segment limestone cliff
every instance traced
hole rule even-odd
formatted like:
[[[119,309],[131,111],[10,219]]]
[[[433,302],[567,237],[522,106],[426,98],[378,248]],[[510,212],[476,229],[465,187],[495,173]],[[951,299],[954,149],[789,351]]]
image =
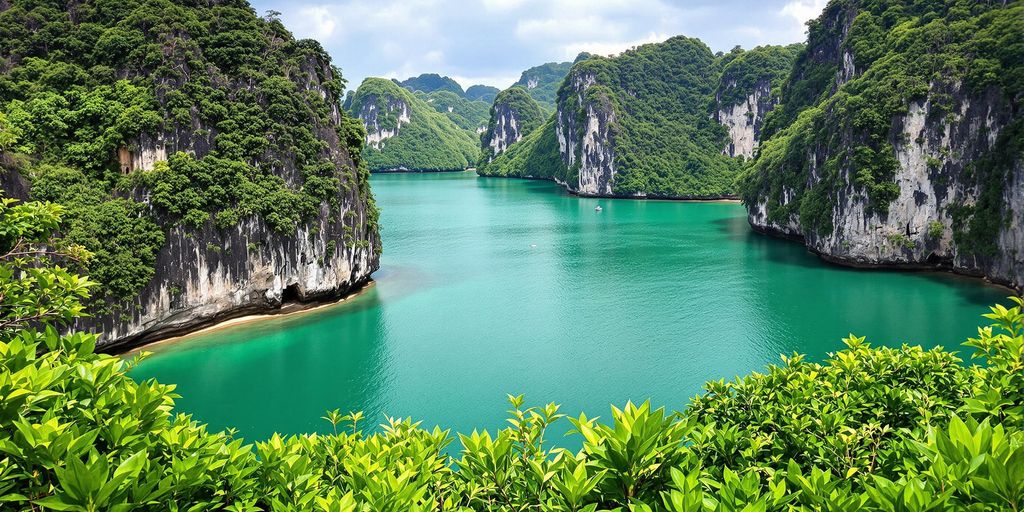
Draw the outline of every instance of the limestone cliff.
[[[426,102],[438,98],[411,92],[390,80],[370,77],[364,80],[355,93],[348,110],[361,121],[366,130],[366,145],[363,155],[372,171],[378,172],[401,171],[460,171],[475,164],[479,155],[478,143],[474,130],[476,126],[473,122],[460,127],[452,118],[455,114],[453,105],[443,106],[440,111]],[[443,91],[437,91],[431,94],[450,94]]]
[[[575,171],[576,180],[559,182],[573,193],[594,196],[613,196],[613,185],[616,173],[615,142],[612,126],[616,123],[616,114],[608,94],[600,88],[591,89],[597,82],[594,72],[571,72],[566,81],[556,117],[557,121],[556,134],[560,153],[564,166]]]
[[[127,3],[112,10],[86,2],[56,6],[29,2],[0,2],[0,11],[10,27],[31,26],[44,37],[24,33],[16,45],[1,45],[0,112],[13,115],[11,155],[0,154],[4,195],[59,203],[66,207],[61,235],[93,253],[84,270],[98,284],[88,305],[91,314],[74,327],[101,332],[100,350],[118,350],[242,314],[273,311],[286,302],[339,298],[361,287],[379,265],[380,241],[366,164],[362,162],[363,131],[340,107],[344,80],[316,41],[294,39],[274,14],[260,19],[246,2],[212,0],[198,3]],[[31,66],[62,70],[74,79],[53,82],[26,71]],[[60,125],[44,124],[43,108],[56,119],[73,120]],[[96,44],[95,51],[79,52],[81,40]],[[16,84],[4,78],[16,75],[30,77]]]
[[[520,140],[542,124],[544,116],[538,104],[529,95],[526,90],[519,86],[514,86],[499,93],[490,109],[490,118],[486,129],[481,136],[481,143],[483,154],[481,158],[481,165],[492,162],[493,158],[502,153],[510,146]]]
[[[590,57],[576,61],[558,91],[555,114],[535,138],[528,137],[506,148],[481,174],[496,176],[544,177],[560,183],[571,192],[582,195],[641,198],[702,199],[735,197],[734,181],[743,163],[733,156],[752,157],[762,125],[779,98],[777,92],[800,45],[787,47],[767,46],[747,51],[737,48],[727,54],[714,54],[700,40],[678,36],[661,43],[640,46],[613,57]]]
[[[1019,85],[1001,83],[993,75],[985,84],[970,76],[932,75],[923,63],[953,61],[961,46],[930,48],[940,55],[903,55],[894,51],[874,62],[915,62],[915,66],[871,68],[873,61],[858,56],[855,47],[866,53],[876,50],[857,41],[858,27],[879,13],[851,11],[846,5],[832,5],[813,25],[811,39],[816,41],[801,58],[785,97],[802,109],[790,109],[789,124],[781,123],[772,137],[763,142],[760,155],[743,186],[750,224],[757,230],[801,240],[812,250],[828,260],[850,265],[946,269],[979,276],[1020,289],[1024,283],[1024,167],[1021,151],[1024,136],[1018,95],[1007,90]],[[929,37],[917,20],[908,22],[899,36],[906,47],[914,47],[915,40]],[[998,27],[1000,17],[1013,15],[994,5],[982,23]],[[824,101],[795,97],[797,90],[805,94],[826,93]],[[955,58],[986,58],[976,55]],[[942,20],[941,12],[930,16]]]
[[[728,129],[727,143],[722,150],[723,154],[735,157],[752,158],[758,145],[766,116],[779,102],[782,83],[791,71],[794,59],[804,45],[798,44],[786,46],[761,46],[746,51],[738,47],[721,57],[722,70],[714,100],[714,119]]]
[[[285,303],[324,300],[344,296],[365,284],[379,265],[380,243],[373,206],[367,203],[366,178],[344,170],[358,166],[338,132],[343,121],[338,98],[324,85],[334,78],[328,61],[309,57],[294,78],[301,89],[325,98],[332,107],[326,120],[309,119],[310,127],[324,146],[320,153],[337,169],[333,172],[341,181],[331,200],[320,204],[315,214],[292,232],[283,233],[271,228],[260,216],[249,216],[228,227],[218,227],[208,221],[198,230],[175,223],[173,218],[164,218],[161,224],[171,226],[156,257],[155,278],[132,300],[119,304],[118,312],[84,320],[80,326],[102,332],[101,349],[110,350],[186,332],[226,318],[275,310]],[[210,126],[207,137],[196,137],[180,130],[143,135],[130,144],[131,171],[151,170],[157,161],[166,160],[167,153],[184,152],[202,157],[217,131]],[[290,189],[299,189],[304,181],[295,162],[284,156],[275,171]],[[148,203],[152,191],[139,187],[130,193],[137,202]]]
[[[382,98],[374,97],[364,103],[356,114],[359,119],[363,121],[366,132],[366,145],[380,151],[384,145],[384,141],[398,134],[402,126],[410,123],[411,119],[409,105],[402,99],[390,96]]]
[[[721,97],[715,97],[719,107],[715,114],[715,119],[729,130],[729,143],[722,153],[735,157],[740,156],[751,159],[758,144],[760,132],[765,114],[775,106],[776,100],[772,97],[769,82],[765,80],[759,80],[754,89],[741,103],[729,105],[723,105]],[[728,87],[735,87],[734,82],[726,82]]]

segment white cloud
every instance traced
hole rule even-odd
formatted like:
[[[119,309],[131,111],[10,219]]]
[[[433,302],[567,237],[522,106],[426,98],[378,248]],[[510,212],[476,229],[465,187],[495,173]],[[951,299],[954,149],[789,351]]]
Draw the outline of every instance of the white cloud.
[[[633,47],[651,43],[663,42],[673,36],[670,35],[656,33],[652,32],[643,38],[625,41],[585,41],[568,43],[562,46],[562,57],[568,59],[572,59],[582,52],[587,52],[598,55],[616,55]]]
[[[294,16],[288,16],[289,25],[298,37],[303,38],[312,38],[320,40],[328,39],[332,37],[338,24],[337,19],[332,13],[330,7],[325,5],[310,5],[299,8]]]
[[[794,22],[790,34],[794,39],[801,40],[806,31],[805,26],[806,22],[819,16],[827,4],[827,0],[791,0],[783,6],[779,13],[781,16],[790,18]]]
[[[520,21],[517,25],[515,31],[516,36],[526,41],[541,40],[562,40],[599,35],[605,38],[613,38],[620,37],[625,29],[621,23],[610,21],[604,18],[596,16],[587,16],[583,17],[530,19]]]
[[[483,0],[483,5],[487,10],[496,11],[507,11],[517,9],[526,3],[526,0]]]
[[[505,86],[515,81],[524,69],[547,62],[573,59],[579,51],[613,55],[636,45],[664,40],[675,35],[699,37],[714,50],[727,50],[737,44],[747,48],[760,44],[784,44],[803,40],[804,22],[818,15],[827,0],[295,0],[250,0],[258,12],[270,9],[281,11],[284,24],[298,36],[320,39],[354,86],[366,76],[394,76],[402,79],[429,71],[454,77],[465,86],[480,83]]]
[[[783,6],[780,13],[784,15],[792,18],[802,25],[811,19],[815,18],[820,15],[827,3],[827,0],[792,0]]]

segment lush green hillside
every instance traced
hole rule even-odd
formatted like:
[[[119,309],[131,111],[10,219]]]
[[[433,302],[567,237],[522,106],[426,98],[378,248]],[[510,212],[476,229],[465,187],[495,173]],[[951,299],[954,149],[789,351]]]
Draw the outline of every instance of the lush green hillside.
[[[478,130],[487,125],[490,103],[480,100],[470,100],[449,91],[436,91],[431,93],[416,92],[415,94],[438,112],[446,116],[461,128],[472,133],[473,138],[477,137]]]
[[[613,188],[615,192],[625,194],[643,192],[656,195],[675,196],[698,195],[707,197],[732,193],[732,182],[739,168],[736,162],[720,154],[725,136],[724,129],[708,117],[708,101],[718,84],[718,65],[710,49],[697,39],[678,37],[660,44],[645,45],[614,58],[593,58],[582,61],[574,67],[573,75],[594,75],[605,91],[618,117],[618,129],[615,135],[617,173]],[[560,90],[560,101],[573,102],[573,91],[568,87]],[[603,92],[599,88],[589,94]]]
[[[362,120],[367,132],[367,142],[364,152],[364,156],[371,170],[378,171],[399,169],[425,171],[462,170],[474,164],[478,156],[478,144],[472,133],[461,128],[446,115],[438,112],[423,100],[390,80],[375,78],[367,78],[356,91],[350,107],[351,114]]]
[[[768,220],[779,225],[797,219],[803,233],[831,235],[839,196],[848,196],[847,183],[867,198],[868,212],[884,215],[901,190],[893,178],[900,165],[895,153],[906,141],[894,139],[894,121],[907,114],[910,102],[929,100],[929,120],[956,121],[963,98],[986,95],[991,89],[1006,99],[1009,106],[999,109],[1017,118],[988,156],[977,160],[968,174],[956,172],[954,179],[973,176],[964,187],[985,189],[978,204],[956,205],[957,243],[965,248],[994,254],[996,238],[1006,215],[1002,193],[1006,173],[1024,146],[1019,112],[1015,115],[1024,82],[1024,39],[1021,34],[1024,6],[1019,2],[977,2],[964,0],[940,2],[832,1],[820,19],[810,22],[808,47],[801,53],[782,93],[782,104],[767,118],[761,156],[741,184],[746,204],[766,203]],[[933,157],[936,172],[953,156],[947,146],[946,154]]]
[[[573,64],[590,56],[590,54],[581,53],[574,62],[552,62],[533,67],[523,71],[520,78],[514,85],[520,86],[527,90],[534,100],[549,112],[554,111],[558,90]]]
[[[345,82],[318,42],[295,39],[276,18],[258,18],[246,2],[225,0],[198,3],[161,0],[71,3],[15,0],[0,3],[0,120],[4,167],[30,181],[32,197],[62,203],[67,211],[67,237],[94,253],[86,268],[101,285],[94,296],[103,301],[98,310],[109,311],[138,298],[141,290],[154,279],[156,257],[173,225],[197,230],[208,224],[222,228],[235,226],[242,219],[256,217],[284,235],[317,216],[322,204],[338,204],[340,190],[358,190],[360,199],[348,203],[373,202],[358,159],[362,135],[357,122],[333,114]]]
[[[549,178],[565,184],[570,178],[569,171],[560,158],[556,130],[556,121],[553,115],[548,120],[497,156],[488,164],[479,166],[477,173],[483,176]]]
[[[482,152],[478,170],[482,174],[486,174],[484,167],[492,160],[496,153],[500,154],[505,149],[533,131],[544,122],[545,117],[541,108],[525,89],[519,86],[513,86],[498,94],[489,112],[489,119],[486,131],[480,136]]]
[[[844,349],[818,364],[793,354],[781,364],[736,380],[712,382],[680,414],[644,404],[613,408],[607,419],[566,416],[556,404],[529,408],[521,396],[510,396],[509,428],[454,435],[439,428],[425,430],[408,418],[391,420],[377,431],[367,430],[362,413],[326,412],[328,435],[274,436],[250,445],[230,432],[214,432],[185,415],[174,416],[174,386],[153,381],[136,382],[125,374],[138,360],[94,354],[95,335],[31,328],[61,325],[78,314],[91,283],[54,265],[64,252],[81,258],[86,253],[48,235],[60,223],[60,208],[39,203],[13,204],[0,202],[0,354],[0,425],[0,490],[5,510],[302,510],[366,512],[502,510],[715,512],[722,511],[1004,511],[1024,508],[1024,300],[1008,310],[999,305],[987,316],[993,324],[966,343],[980,363],[966,366],[953,352],[916,347],[876,348],[851,335]],[[583,447],[576,451],[550,447],[550,425],[570,422]],[[454,458],[445,452],[456,441]]]
[[[489,104],[492,103],[495,97],[501,91],[497,87],[482,85],[474,85],[466,89],[464,97],[472,101],[482,101]]]
[[[460,85],[456,81],[449,77],[445,76],[441,76],[435,73],[426,73],[418,76],[409,78],[403,81],[396,82],[403,87],[413,92],[418,91],[428,93],[438,91],[448,91],[464,97],[465,93]]]
[[[740,162],[721,154],[726,142],[726,130],[708,115],[725,59],[717,57],[699,40],[677,36],[663,43],[645,45],[614,57],[592,57],[576,63],[559,90],[557,115],[551,127],[563,131],[562,136],[572,143],[573,152],[562,154],[559,164],[555,155],[524,156],[522,147],[495,161],[487,172],[493,175],[559,177],[573,191],[605,195],[676,197],[717,197],[733,193],[733,182],[740,169]],[[606,182],[608,189],[593,191],[576,187],[582,172]],[[558,152],[558,145],[535,144],[533,150]],[[518,167],[528,162],[546,162],[546,168]],[[585,140],[583,132],[598,126],[601,132]]]

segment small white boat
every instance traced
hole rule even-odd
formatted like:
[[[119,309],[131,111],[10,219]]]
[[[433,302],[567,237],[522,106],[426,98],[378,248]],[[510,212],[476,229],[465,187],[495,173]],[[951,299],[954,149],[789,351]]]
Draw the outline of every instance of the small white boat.
[[[599,205],[595,207],[595,211],[597,212],[601,212],[602,211],[602,207]]]

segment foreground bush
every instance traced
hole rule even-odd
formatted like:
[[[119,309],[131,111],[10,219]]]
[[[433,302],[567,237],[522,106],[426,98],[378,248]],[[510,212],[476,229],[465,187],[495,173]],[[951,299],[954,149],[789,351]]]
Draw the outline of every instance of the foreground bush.
[[[1020,298],[1010,310],[996,305],[986,317],[995,322],[966,343],[985,364],[968,366],[944,349],[872,348],[861,338],[846,339],[847,347],[819,365],[793,355],[780,365],[730,382],[710,383],[684,413],[671,413],[643,404],[614,408],[606,423],[585,417],[566,418],[555,404],[525,408],[522,397],[511,397],[510,426],[500,431],[453,435],[440,429],[426,430],[410,420],[392,420],[373,433],[363,430],[361,413],[325,415],[333,433],[273,438],[250,446],[229,432],[211,432],[185,415],[173,415],[173,385],[134,381],[125,373],[137,362],[94,353],[95,334],[58,334],[64,323],[78,315],[91,283],[58,266],[89,258],[87,253],[51,237],[62,211],[47,204],[5,202],[0,207],[0,484],[0,510],[234,510],[408,511],[429,510],[837,511],[1020,510],[1024,503],[1024,317]],[[546,445],[545,433],[552,422],[571,422],[584,447],[575,452]],[[455,439],[462,445],[457,459],[445,454]]]

